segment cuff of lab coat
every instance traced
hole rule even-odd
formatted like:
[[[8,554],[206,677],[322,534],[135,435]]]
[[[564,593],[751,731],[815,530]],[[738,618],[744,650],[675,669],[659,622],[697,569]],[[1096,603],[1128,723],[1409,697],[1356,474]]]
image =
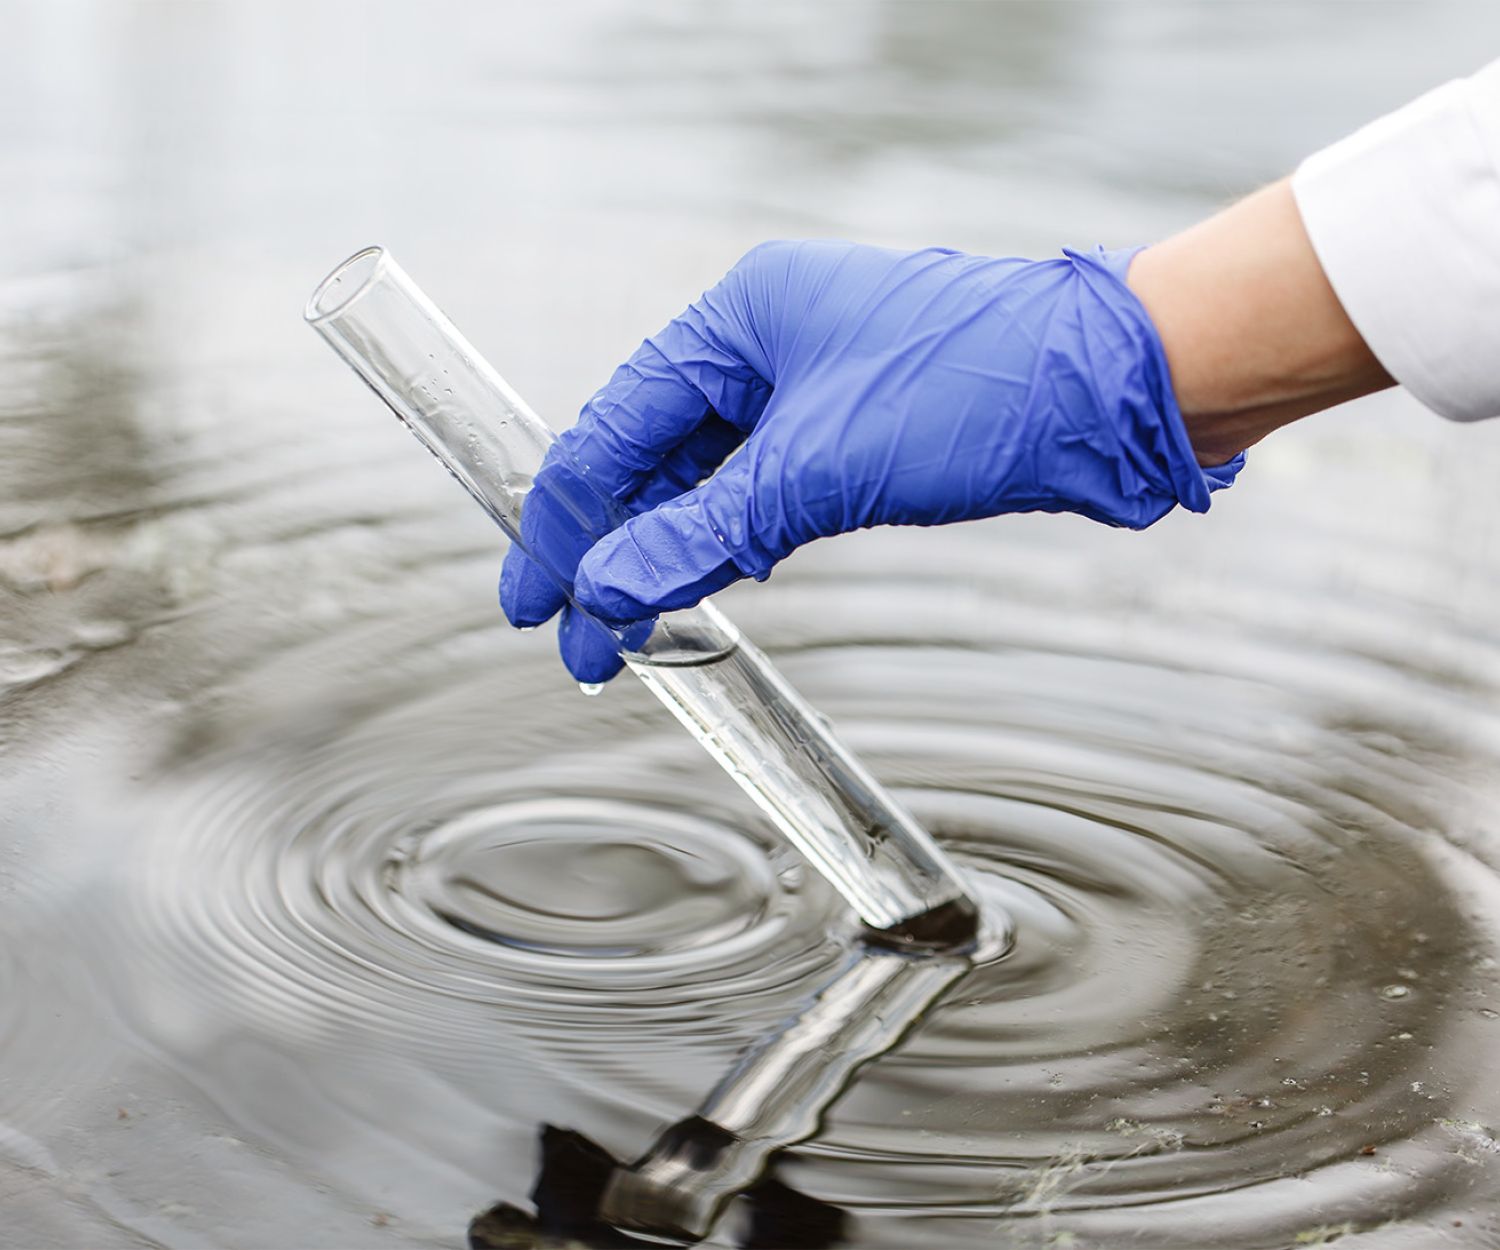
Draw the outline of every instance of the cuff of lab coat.
[[[1305,226],[1325,273],[1350,319],[1387,372],[1428,407],[1448,418],[1465,421],[1500,415],[1500,61],[1471,78],[1448,83],[1306,159],[1293,176],[1292,187]]]

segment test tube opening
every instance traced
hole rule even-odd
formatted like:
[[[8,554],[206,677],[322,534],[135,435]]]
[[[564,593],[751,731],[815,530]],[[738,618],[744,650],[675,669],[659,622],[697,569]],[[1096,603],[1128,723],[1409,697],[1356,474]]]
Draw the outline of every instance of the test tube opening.
[[[385,267],[388,255],[385,248],[375,245],[361,249],[336,266],[318,285],[308,300],[303,313],[305,321],[310,324],[316,324],[344,311],[374,284]]]

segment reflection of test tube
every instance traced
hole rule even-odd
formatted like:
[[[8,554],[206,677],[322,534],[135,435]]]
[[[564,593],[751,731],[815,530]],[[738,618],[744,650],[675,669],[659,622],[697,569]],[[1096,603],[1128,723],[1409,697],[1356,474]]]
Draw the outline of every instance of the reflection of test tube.
[[[974,939],[979,915],[950,859],[835,737],[822,719],[716,609],[707,603],[614,632],[627,664],[844,897],[867,926],[904,945],[939,949],[964,946]],[[347,260],[319,285],[304,311],[307,320],[447,468],[511,538],[571,595],[571,567],[556,554],[559,546],[577,555],[627,517],[620,505],[592,488],[583,466],[549,453],[555,437],[382,248],[367,248]]]
[[[773,1152],[813,1135],[824,1111],[841,1094],[857,1068],[891,1049],[945,989],[969,968],[967,961],[952,957],[916,958],[862,949],[824,987],[805,1011],[753,1046],[714,1089],[694,1115],[667,1129],[644,1157],[628,1169],[617,1169],[605,1190],[599,1214],[608,1225],[693,1240],[707,1236],[729,1200],[755,1182]]]

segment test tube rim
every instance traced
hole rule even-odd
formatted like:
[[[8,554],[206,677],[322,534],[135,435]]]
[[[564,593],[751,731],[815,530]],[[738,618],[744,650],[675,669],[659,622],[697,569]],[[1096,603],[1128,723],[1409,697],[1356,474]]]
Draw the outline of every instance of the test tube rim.
[[[381,279],[392,265],[389,252],[383,245],[376,244],[361,248],[336,265],[316,286],[309,298],[303,312],[304,320],[314,326],[344,314]],[[357,287],[350,293],[324,308],[322,303],[335,283],[354,266],[372,257],[374,261]]]

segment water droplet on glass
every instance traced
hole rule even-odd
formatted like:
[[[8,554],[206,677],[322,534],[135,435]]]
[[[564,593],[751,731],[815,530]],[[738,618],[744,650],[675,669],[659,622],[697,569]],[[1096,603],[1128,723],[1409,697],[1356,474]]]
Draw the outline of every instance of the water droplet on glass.
[[[579,690],[587,697],[596,697],[601,693],[604,687],[602,683],[579,682]]]
[[[1391,984],[1383,988],[1380,992],[1382,997],[1388,1000],[1398,1000],[1408,997],[1411,991],[1409,986],[1398,984]]]

